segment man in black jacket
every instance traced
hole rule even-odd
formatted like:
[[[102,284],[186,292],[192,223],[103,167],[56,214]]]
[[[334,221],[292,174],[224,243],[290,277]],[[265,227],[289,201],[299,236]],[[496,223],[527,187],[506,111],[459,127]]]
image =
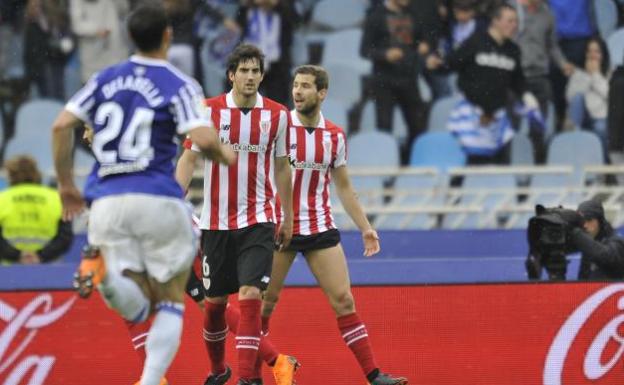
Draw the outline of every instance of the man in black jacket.
[[[573,246],[582,253],[581,263],[578,276],[578,280],[612,280],[624,278],[624,239],[619,237],[605,217],[602,205],[598,201],[589,200],[580,204],[577,211],[582,217],[583,227],[574,227],[570,232],[570,240]]]
[[[383,131],[391,132],[394,105],[399,105],[408,128],[408,139],[403,149],[402,157],[405,162],[412,140],[423,131],[423,105],[417,85],[417,79],[421,66],[421,60],[420,53],[424,53],[427,49],[425,44],[421,45],[422,37],[420,25],[410,10],[411,0],[387,0],[370,11],[366,19],[360,51],[362,56],[371,60],[373,64],[373,89],[375,97],[377,128]]]
[[[476,32],[461,44],[444,62],[433,54],[427,58],[427,68],[432,69],[442,67],[458,73],[458,86],[464,97],[455,107],[449,117],[448,128],[455,134],[468,156],[467,164],[509,164],[509,145],[514,133],[507,109],[511,101],[521,100],[527,114],[531,111],[537,111],[538,103],[534,96],[526,90],[524,77],[521,66],[521,57],[520,48],[513,40],[517,30],[518,18],[515,8],[504,3],[496,8],[487,31]]]

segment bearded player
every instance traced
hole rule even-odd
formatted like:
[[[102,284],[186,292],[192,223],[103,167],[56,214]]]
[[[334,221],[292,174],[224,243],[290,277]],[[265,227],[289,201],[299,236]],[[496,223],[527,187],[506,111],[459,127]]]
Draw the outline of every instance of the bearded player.
[[[380,251],[378,235],[369,222],[358,200],[347,173],[346,162],[347,156],[346,137],[342,129],[326,119],[320,111],[321,105],[327,95],[329,81],[327,72],[320,66],[304,65],[296,69],[292,92],[295,108],[290,114],[289,141],[288,145],[290,162],[293,169],[293,236],[289,247],[274,254],[272,274],[263,302],[262,315],[267,318],[271,316],[283,287],[284,281],[297,253],[301,252],[329,301],[337,317],[337,326],[347,347],[352,351],[369,383],[373,385],[406,385],[407,379],[400,377],[394,377],[381,372],[376,363],[365,325],[356,313],[345,256],[340,243],[340,234],[333,220],[329,195],[329,183],[333,181],[344,208],[361,232],[364,246],[364,255],[369,257]]]

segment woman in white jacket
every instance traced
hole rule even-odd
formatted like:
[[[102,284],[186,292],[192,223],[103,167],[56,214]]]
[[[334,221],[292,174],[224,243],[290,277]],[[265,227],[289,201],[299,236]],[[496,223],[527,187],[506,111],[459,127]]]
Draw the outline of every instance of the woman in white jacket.
[[[569,115],[575,126],[593,130],[600,138],[606,151],[607,131],[606,120],[607,116],[610,72],[610,66],[609,53],[603,40],[598,37],[593,37],[587,42],[585,68],[576,70],[570,78],[567,86],[566,97],[569,104]]]

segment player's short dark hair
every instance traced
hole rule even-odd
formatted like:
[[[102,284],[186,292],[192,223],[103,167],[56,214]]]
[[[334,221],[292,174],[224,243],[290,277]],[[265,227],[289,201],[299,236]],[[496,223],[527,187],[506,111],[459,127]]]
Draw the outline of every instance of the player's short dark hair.
[[[323,67],[315,65],[301,65],[295,69],[294,74],[295,76],[299,74],[306,75],[310,75],[314,76],[315,80],[314,80],[317,90],[327,90],[329,86],[329,76],[327,71]]]
[[[40,184],[42,179],[41,173],[38,168],[36,160],[32,157],[27,155],[19,155],[10,159],[5,162],[5,167],[7,171],[9,181],[9,185],[13,186],[16,185],[26,183]]]
[[[515,12],[513,13],[517,13],[517,9],[512,5],[508,3],[504,2],[495,7],[492,12],[491,16],[491,20],[498,19],[500,18],[505,10],[509,10]]]
[[[477,2],[474,0],[454,0],[452,3],[452,8],[457,10],[464,11],[476,11],[477,9]]]
[[[169,22],[165,8],[160,2],[152,1],[141,3],[130,15],[128,21],[128,31],[131,38],[139,51],[146,52],[151,52],[157,50],[161,47],[163,34],[166,29],[169,25]]]
[[[230,72],[235,73],[238,67],[242,63],[255,59],[258,63],[262,74],[264,73],[264,61],[265,57],[262,51],[257,47],[251,44],[244,43],[237,46],[228,57],[226,65],[226,73],[228,76]]]

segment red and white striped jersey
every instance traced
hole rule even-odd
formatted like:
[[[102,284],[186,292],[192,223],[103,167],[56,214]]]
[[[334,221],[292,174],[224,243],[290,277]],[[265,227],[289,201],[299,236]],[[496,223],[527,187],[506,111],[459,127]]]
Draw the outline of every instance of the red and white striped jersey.
[[[255,107],[250,109],[245,113],[236,106],[231,92],[205,100],[213,123],[217,129],[222,143],[229,143],[237,154],[237,162],[227,167],[206,159],[204,171],[204,203],[200,219],[200,228],[208,230],[234,230],[265,222],[276,222],[275,207],[274,158],[287,156],[286,141],[286,131],[288,123],[288,110],[282,105],[258,94]],[[192,145],[188,140],[184,143],[187,149]],[[195,152],[199,150],[196,146],[191,146]]]
[[[343,130],[321,115],[318,126],[314,128],[304,127],[297,116],[296,111],[292,110],[290,114],[289,141],[289,160],[293,170],[293,206],[294,218],[293,235],[308,235],[320,233],[336,227],[331,211],[329,188],[331,180],[331,169],[346,165],[347,152],[346,145],[346,137]]]

